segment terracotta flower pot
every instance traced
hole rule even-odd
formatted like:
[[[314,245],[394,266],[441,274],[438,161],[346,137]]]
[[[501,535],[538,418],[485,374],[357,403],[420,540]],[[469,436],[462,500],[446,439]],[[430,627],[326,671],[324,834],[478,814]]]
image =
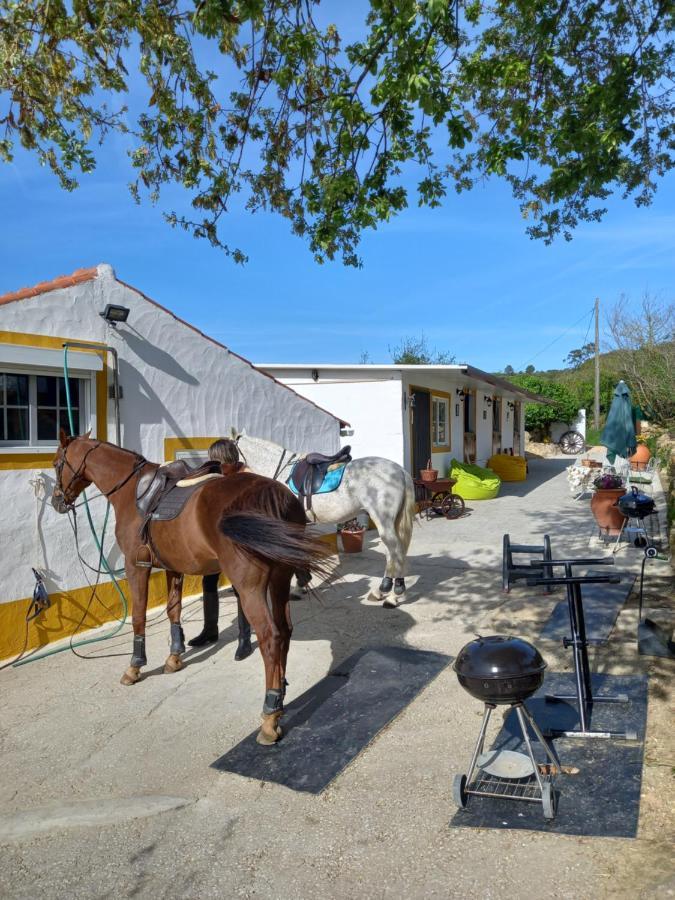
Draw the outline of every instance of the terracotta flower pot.
[[[597,489],[591,499],[591,510],[600,530],[608,534],[618,534],[624,521],[624,517],[616,505],[619,498],[625,494],[625,487],[609,489]]]
[[[361,552],[363,548],[364,537],[366,529],[364,528],[357,531],[350,531],[342,530],[341,532],[343,551],[346,553],[354,553]]]
[[[638,444],[635,452],[629,459],[631,469],[637,471],[644,470],[651,457],[651,453],[648,447],[644,444]]]

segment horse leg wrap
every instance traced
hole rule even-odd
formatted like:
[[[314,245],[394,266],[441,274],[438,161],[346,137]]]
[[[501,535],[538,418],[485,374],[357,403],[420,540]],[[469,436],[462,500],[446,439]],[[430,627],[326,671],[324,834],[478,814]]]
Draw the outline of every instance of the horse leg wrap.
[[[379,588],[380,594],[386,594],[390,592],[393,586],[393,578],[386,576],[382,580]]]
[[[276,689],[270,689],[266,691],[264,704],[263,707],[263,715],[269,715],[283,710],[283,694],[282,690]]]
[[[133,648],[130,666],[139,668],[148,664],[145,650],[145,636],[142,635],[138,635],[133,637]]]
[[[399,596],[405,593],[405,581],[403,577],[399,577],[394,579],[394,593]]]
[[[171,642],[170,647],[170,655],[179,655],[185,652],[185,642],[183,629],[180,623],[172,623],[170,627]]]

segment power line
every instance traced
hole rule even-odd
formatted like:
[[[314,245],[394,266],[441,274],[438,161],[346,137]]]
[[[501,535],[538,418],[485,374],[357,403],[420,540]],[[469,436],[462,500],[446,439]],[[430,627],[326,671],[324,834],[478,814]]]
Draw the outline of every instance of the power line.
[[[541,350],[523,364],[521,367],[523,369],[535,359],[542,354],[566,335],[570,333],[589,313],[585,313],[565,331],[548,344]],[[594,309],[590,309],[591,317],[594,313]],[[589,330],[590,328],[590,319],[589,321]],[[587,334],[588,336],[588,329]]]

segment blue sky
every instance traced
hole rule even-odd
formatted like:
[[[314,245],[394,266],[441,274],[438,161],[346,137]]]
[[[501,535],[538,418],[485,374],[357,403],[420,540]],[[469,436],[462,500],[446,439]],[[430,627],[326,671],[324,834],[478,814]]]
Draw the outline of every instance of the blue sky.
[[[389,350],[405,337],[425,335],[429,345],[485,370],[499,371],[509,364],[519,369],[531,362],[539,368],[559,367],[568,351],[583,344],[595,296],[606,309],[625,292],[636,305],[645,290],[672,301],[675,278],[675,177],[662,181],[653,207],[637,209],[630,200],[613,199],[603,223],[581,226],[570,243],[560,239],[552,246],[530,240],[508,186],[496,180],[461,197],[451,193],[441,210],[411,208],[382,229],[365,235],[361,247],[363,269],[346,269],[338,262],[318,266],[301,240],[291,235],[285,222],[269,215],[230,214],[228,240],[249,254],[249,263],[239,267],[210,246],[164,224],[161,206],[135,205],[126,189],[131,173],[121,140],[113,137],[104,150],[96,173],[81,179],[81,187],[71,195],[61,190],[55,178],[29,155],[19,152],[13,165],[0,164],[0,193],[3,210],[0,247],[0,294],[104,261],[112,264],[118,276],[254,362],[357,362],[366,350],[372,362],[391,363]]]

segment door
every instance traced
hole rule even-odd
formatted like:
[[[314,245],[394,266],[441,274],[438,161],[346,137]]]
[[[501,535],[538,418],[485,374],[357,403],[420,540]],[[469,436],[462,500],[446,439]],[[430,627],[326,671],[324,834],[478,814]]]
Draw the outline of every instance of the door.
[[[412,472],[413,478],[419,478],[419,470],[427,467],[427,463],[431,456],[431,429],[430,392],[415,388],[411,388],[410,400],[411,412],[411,424],[412,438],[411,442],[412,454]]]
[[[502,446],[502,401],[501,397],[493,396],[492,411],[492,455],[497,454],[501,452]]]
[[[476,457],[476,396],[474,391],[469,391],[465,389],[464,401],[463,405],[464,427],[463,456],[463,462],[475,463]]]

